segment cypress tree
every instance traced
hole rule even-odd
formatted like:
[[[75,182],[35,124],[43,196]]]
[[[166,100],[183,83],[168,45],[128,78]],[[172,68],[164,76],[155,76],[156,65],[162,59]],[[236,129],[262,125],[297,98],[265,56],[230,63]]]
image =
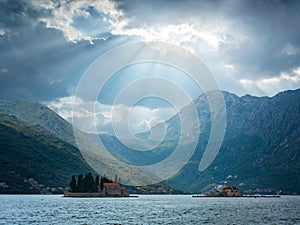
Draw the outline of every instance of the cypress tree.
[[[76,192],[77,190],[77,184],[75,176],[72,176],[70,184],[70,191],[72,192]]]
[[[104,177],[101,176],[100,182],[100,186],[101,192],[104,188]]]
[[[100,179],[98,174],[95,179],[95,191],[98,192],[100,183]]]
[[[95,184],[93,176],[91,172],[90,172],[86,174],[83,181],[84,183],[84,192],[94,192],[94,184]]]
[[[78,192],[84,192],[84,184],[83,175],[82,174],[78,176],[78,180],[77,189]]]

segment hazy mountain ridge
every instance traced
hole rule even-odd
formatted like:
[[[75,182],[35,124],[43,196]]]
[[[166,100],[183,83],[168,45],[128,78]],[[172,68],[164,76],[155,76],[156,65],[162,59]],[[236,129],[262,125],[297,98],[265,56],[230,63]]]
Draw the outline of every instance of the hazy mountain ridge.
[[[85,159],[83,156],[83,152],[78,149],[75,143],[75,139],[71,125],[50,109],[43,105],[25,100],[0,100],[0,193],[47,193],[46,187],[67,187],[72,175],[76,175],[92,171],[96,168],[100,175],[109,174],[111,161],[106,157],[101,155],[101,151],[93,144],[99,140],[95,135],[86,134],[76,129],[80,145],[91,146],[88,153],[84,153]],[[163,184],[157,184],[153,186],[141,187],[140,189],[129,187],[132,192],[152,193],[172,193],[177,191]],[[141,172],[137,170],[130,170],[121,167],[113,174],[117,174],[123,179],[125,178],[132,179]],[[122,157],[115,155],[121,159]],[[94,165],[93,169],[90,165]],[[87,159],[90,164],[87,163]]]

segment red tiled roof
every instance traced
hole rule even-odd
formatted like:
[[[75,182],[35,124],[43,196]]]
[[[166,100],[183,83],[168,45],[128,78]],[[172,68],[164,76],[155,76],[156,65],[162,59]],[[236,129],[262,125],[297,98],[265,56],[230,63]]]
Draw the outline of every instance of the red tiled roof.
[[[120,184],[118,183],[104,183],[104,186],[120,186]]]

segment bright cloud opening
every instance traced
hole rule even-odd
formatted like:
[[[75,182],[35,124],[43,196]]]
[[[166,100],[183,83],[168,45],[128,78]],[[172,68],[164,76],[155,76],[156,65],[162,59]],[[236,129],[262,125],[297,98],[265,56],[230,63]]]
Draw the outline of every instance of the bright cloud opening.
[[[300,84],[300,67],[299,67],[295,69],[290,73],[282,72],[279,76],[268,78],[261,79],[257,80],[241,79],[240,82],[248,91],[257,89],[261,90],[262,95],[266,95],[270,96],[274,95],[282,90],[296,89]]]
[[[46,105],[68,121],[72,122],[73,117],[78,120],[81,127],[76,127],[88,133],[93,132],[95,125],[98,133],[105,133],[114,134],[112,122],[121,127],[129,126],[131,131],[135,134],[149,131],[152,127],[169,119],[176,114],[176,109],[164,107],[151,109],[143,106],[136,106],[130,107],[123,105],[105,105],[98,102],[87,102],[80,100],[75,102],[77,111],[72,111],[75,97],[74,96],[70,96],[57,99],[50,102],[45,102]],[[126,124],[124,118],[129,116],[129,124]],[[93,120],[93,124],[89,122]]]

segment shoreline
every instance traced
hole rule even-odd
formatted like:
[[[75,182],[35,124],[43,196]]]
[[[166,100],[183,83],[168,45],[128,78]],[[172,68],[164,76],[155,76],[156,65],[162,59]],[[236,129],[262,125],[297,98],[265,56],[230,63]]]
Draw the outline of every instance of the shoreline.
[[[279,198],[282,196],[278,195],[253,195],[237,196],[210,196],[196,195],[191,196],[194,198]]]
[[[138,197],[136,196],[132,196],[128,194],[111,194],[99,192],[64,192],[63,197],[80,198],[123,198]]]

